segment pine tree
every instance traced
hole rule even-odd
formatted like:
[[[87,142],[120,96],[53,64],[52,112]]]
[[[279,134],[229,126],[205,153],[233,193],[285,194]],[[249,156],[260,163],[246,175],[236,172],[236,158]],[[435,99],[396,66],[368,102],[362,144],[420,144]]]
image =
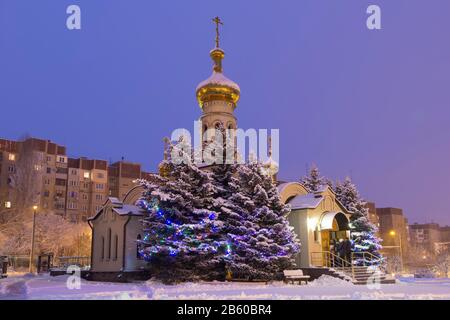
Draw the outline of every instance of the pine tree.
[[[269,176],[265,174],[263,167],[260,163],[255,162],[219,168],[215,171],[215,180],[218,185],[218,189],[223,191],[217,202],[221,207],[219,218],[223,223],[228,237],[229,251],[225,257],[228,270],[232,272],[233,278],[256,279],[263,279],[268,280],[276,278],[282,270],[294,267],[294,255],[299,252],[300,246],[293,231],[286,218],[290,211],[289,207],[281,203],[277,188]]]
[[[176,165],[172,159],[163,162],[165,176],[154,175],[149,181],[141,181],[145,188],[144,194],[138,205],[146,210],[147,214],[143,220],[145,236],[140,243],[140,252],[145,259],[150,262],[151,271],[155,278],[167,282],[173,282],[205,280],[223,280],[228,270],[237,278],[260,279],[274,279],[285,269],[294,267],[294,255],[300,250],[293,228],[289,226],[286,217],[290,208],[281,203],[277,188],[259,163],[237,164],[216,164],[211,167],[211,171],[201,170],[189,160]],[[189,146],[180,149],[190,150]],[[190,158],[182,152],[184,158]]]
[[[346,177],[343,183],[337,182],[335,188],[336,197],[347,210],[351,213],[350,220],[350,232],[353,245],[352,252],[359,253],[367,252],[373,255],[371,256],[366,256],[364,262],[362,254],[357,254],[355,260],[357,265],[362,265],[363,263],[371,265],[379,265],[382,261],[382,257],[379,251],[382,247],[380,244],[381,240],[374,235],[377,231],[377,227],[370,222],[368,215],[368,208],[366,207],[366,203],[361,197],[355,185],[354,185],[349,177]],[[377,258],[373,260],[373,256]]]
[[[320,188],[326,185],[328,185],[332,188],[332,184],[331,180],[325,178],[325,177],[321,176],[318,167],[314,164],[310,169],[308,175],[303,177],[300,182],[307,190],[308,192],[313,193],[319,191]]]
[[[146,191],[137,205],[146,210],[146,215],[143,220],[145,237],[140,243],[140,253],[149,264],[151,273],[155,278],[167,283],[186,281],[208,280],[224,278],[225,273],[223,257],[227,249],[227,243],[222,241],[223,233],[221,233],[223,225],[218,218],[218,213],[212,209],[215,202],[214,197],[217,192],[211,178],[211,173],[200,169],[192,162],[190,156],[183,154],[186,160],[178,165],[166,160],[166,164],[170,169],[167,177],[153,176],[151,180],[156,182],[141,181]]]

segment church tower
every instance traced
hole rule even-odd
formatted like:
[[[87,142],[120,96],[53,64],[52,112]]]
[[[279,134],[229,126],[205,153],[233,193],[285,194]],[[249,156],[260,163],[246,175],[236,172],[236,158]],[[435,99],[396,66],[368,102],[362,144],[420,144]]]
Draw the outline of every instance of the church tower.
[[[205,138],[203,134],[209,129],[215,129],[221,125],[226,129],[237,129],[237,120],[234,114],[235,109],[240,96],[240,89],[238,85],[223,74],[222,60],[224,59],[225,53],[220,47],[220,42],[219,25],[224,25],[218,16],[212,20],[216,25],[216,31],[215,48],[210,51],[210,56],[213,62],[213,71],[211,76],[197,86],[196,93],[198,102],[202,111],[201,120],[202,124],[201,135]]]

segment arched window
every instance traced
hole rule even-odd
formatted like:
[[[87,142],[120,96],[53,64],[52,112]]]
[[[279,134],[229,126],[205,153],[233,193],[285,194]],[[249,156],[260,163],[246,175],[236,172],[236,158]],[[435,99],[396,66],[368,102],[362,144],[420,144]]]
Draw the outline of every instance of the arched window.
[[[202,135],[203,141],[207,141],[207,135],[206,133],[208,129],[208,126],[205,124],[203,128],[203,132]]]
[[[102,241],[101,246],[102,246],[101,251],[101,260],[103,260],[105,256],[105,238],[103,235],[101,238],[101,243]]]
[[[112,248],[111,243],[111,228],[109,228],[108,231],[108,236],[107,234],[108,240],[108,259],[111,259],[111,246]]]
[[[115,235],[114,244],[114,260],[117,260],[118,256],[118,235]]]
[[[141,254],[140,256],[139,250],[140,240],[142,239],[140,234],[138,234],[137,237],[136,255],[136,258],[140,260],[142,259]]]

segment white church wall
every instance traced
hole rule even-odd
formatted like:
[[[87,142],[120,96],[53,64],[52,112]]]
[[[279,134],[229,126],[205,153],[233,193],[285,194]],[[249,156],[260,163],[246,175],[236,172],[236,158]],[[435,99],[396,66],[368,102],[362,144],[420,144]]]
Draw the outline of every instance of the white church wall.
[[[128,217],[121,217],[111,211],[111,208],[107,207],[96,219],[92,221],[93,229],[93,242],[91,265],[91,271],[98,272],[116,272],[122,270],[123,260],[123,231],[124,225]]]

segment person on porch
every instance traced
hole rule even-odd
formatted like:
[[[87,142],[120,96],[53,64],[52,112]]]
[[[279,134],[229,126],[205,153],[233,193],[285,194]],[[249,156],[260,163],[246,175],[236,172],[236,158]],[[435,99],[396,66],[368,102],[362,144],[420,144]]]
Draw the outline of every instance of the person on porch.
[[[350,240],[351,239],[345,238],[347,239],[343,240],[343,246],[342,244],[343,250],[344,260],[345,260],[347,265],[350,266],[351,266],[351,260],[352,244]]]

